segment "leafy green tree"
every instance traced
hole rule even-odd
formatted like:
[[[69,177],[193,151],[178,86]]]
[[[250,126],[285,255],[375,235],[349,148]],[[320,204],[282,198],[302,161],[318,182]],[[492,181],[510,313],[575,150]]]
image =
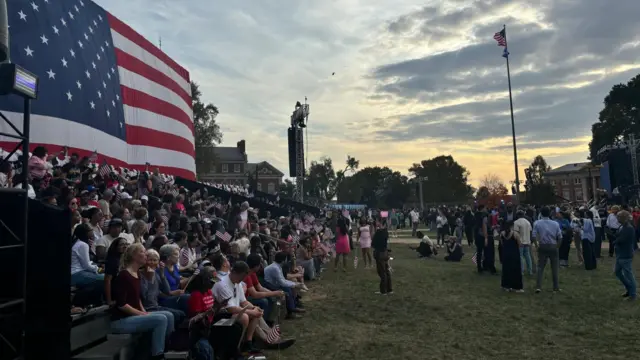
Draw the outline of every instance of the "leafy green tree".
[[[367,167],[362,169],[353,175],[345,178],[338,188],[337,197],[339,203],[352,203],[365,204],[371,207],[386,208],[401,208],[410,194],[410,188],[407,177],[387,167]]]
[[[196,174],[203,174],[209,173],[215,164],[215,154],[214,147],[222,142],[223,135],[219,126],[215,121],[219,113],[219,109],[212,103],[205,104],[201,100],[202,93],[199,89],[199,85],[192,81],[191,84],[191,92],[194,126],[195,147],[196,157]]]
[[[604,100],[604,107],[599,114],[599,121],[592,125],[592,139],[589,145],[590,159],[597,160],[597,152],[603,147],[609,145],[615,145],[621,143],[629,134],[640,135],[640,75],[637,75],[626,84],[620,84],[614,85]]]
[[[312,161],[306,172],[304,180],[304,187],[305,197],[309,196],[325,200],[332,200],[335,195],[334,183],[336,179],[336,175],[331,158],[327,157],[323,157],[318,161]]]
[[[531,204],[542,205],[551,204],[555,203],[556,198],[553,187],[549,182],[545,180],[545,173],[551,170],[546,161],[541,155],[537,155],[534,159],[530,166],[525,171],[526,179],[525,183],[526,195],[526,202]]]
[[[414,176],[425,179],[423,183],[423,200],[427,203],[443,203],[461,201],[466,201],[473,197],[474,189],[468,183],[468,178],[470,174],[465,167],[456,162],[451,155],[441,155],[434,158],[415,163],[409,170]]]
[[[349,155],[347,155],[346,165],[344,169],[336,172],[334,181],[329,186],[331,194],[336,195],[341,183],[343,182],[347,173],[354,174],[357,170],[359,166],[359,161]]]

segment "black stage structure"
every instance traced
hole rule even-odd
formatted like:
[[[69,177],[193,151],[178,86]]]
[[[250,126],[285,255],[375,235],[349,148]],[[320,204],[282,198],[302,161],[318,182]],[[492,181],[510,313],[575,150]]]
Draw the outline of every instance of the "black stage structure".
[[[303,184],[305,171],[304,131],[307,127],[309,112],[309,107],[306,96],[304,105],[298,101],[295,106],[295,109],[291,117],[291,125],[288,129],[289,168],[289,176],[296,178],[296,192],[295,200],[303,204],[304,197],[304,188]]]
[[[612,145],[601,147],[592,161],[602,165],[600,176],[600,187],[607,191],[608,197],[612,203],[631,203],[636,204],[640,203],[640,178],[638,174],[639,168],[637,152],[640,147],[640,140],[636,139],[635,134],[630,134],[620,141]]]
[[[6,0],[0,0],[0,95],[23,98],[23,111],[22,124],[13,123],[0,112],[0,123],[8,124],[1,129],[11,129],[12,133],[0,132],[1,137],[17,140],[17,145],[4,157],[0,159],[0,165],[8,161],[19,149],[22,154],[14,169],[21,174],[21,188],[0,188],[0,271],[3,275],[4,282],[0,290],[0,359],[69,359],[70,299],[70,213],[28,198],[29,183],[28,170],[31,101],[37,98],[38,78],[33,74],[10,62],[7,4]]]

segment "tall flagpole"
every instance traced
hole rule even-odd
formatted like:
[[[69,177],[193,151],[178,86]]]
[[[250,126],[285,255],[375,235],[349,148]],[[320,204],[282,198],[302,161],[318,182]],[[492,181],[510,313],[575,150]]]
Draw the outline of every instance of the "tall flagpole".
[[[506,28],[505,24],[503,28],[504,33],[505,43],[505,53],[504,53],[506,60],[509,94],[511,122],[512,132],[513,150],[514,162],[515,174],[516,198],[519,202],[519,187],[520,183],[519,178],[517,151],[514,118],[512,92],[510,73],[509,58],[507,37]]]

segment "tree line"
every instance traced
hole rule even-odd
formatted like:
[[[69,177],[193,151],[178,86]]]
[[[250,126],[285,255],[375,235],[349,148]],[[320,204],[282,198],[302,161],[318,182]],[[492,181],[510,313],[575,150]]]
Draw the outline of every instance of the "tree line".
[[[335,200],[342,204],[362,204],[376,208],[399,208],[408,203],[420,203],[419,182],[422,182],[422,195],[424,204],[459,204],[476,202],[491,206],[497,205],[502,201],[511,201],[510,191],[501,179],[496,174],[488,174],[480,181],[480,185],[477,190],[468,183],[470,172],[450,155],[442,155],[413,164],[409,169],[409,177],[387,167],[376,166],[360,168],[360,161],[348,155],[343,167],[337,168],[330,157],[324,157],[311,163],[305,174],[304,185],[305,196],[327,201]],[[527,180],[524,185],[525,190],[521,195],[521,201],[532,204],[553,204],[557,201],[553,188],[544,178],[544,173],[551,169],[542,156],[537,156],[525,171]],[[280,189],[281,196],[294,197],[297,185],[291,180],[286,178]]]
[[[336,168],[331,157],[324,157],[316,161],[312,161],[305,174],[304,183],[305,196],[317,198],[326,201],[335,199],[340,203],[350,203],[365,204],[371,207],[384,208],[401,208],[408,200],[419,201],[418,179],[422,179],[423,185],[423,198],[433,202],[445,203],[466,200],[473,196],[474,190],[468,183],[469,173],[467,169],[454,160],[451,155],[441,155],[412,165],[409,169],[410,178],[388,167],[377,166],[360,168],[360,161],[348,155],[344,167]],[[293,196],[296,190],[295,183],[287,179],[281,187],[281,191],[284,196]]]

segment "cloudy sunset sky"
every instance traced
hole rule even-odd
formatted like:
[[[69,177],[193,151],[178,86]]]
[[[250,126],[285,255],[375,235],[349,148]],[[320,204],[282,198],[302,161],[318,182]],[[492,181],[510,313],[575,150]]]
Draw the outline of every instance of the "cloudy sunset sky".
[[[220,110],[218,121],[224,133],[223,146],[234,146],[239,139],[246,139],[250,162],[265,160],[288,172],[286,131],[295,102],[308,97],[311,108],[308,136],[311,161],[328,155],[337,163],[343,163],[348,154],[360,160],[361,166],[389,166],[405,174],[412,163],[442,154],[450,154],[471,172],[471,181],[475,186],[486,173],[494,173],[509,182],[514,177],[505,59],[492,36],[506,24],[509,44],[517,139],[521,172],[537,154],[543,155],[553,167],[586,160],[591,124],[596,121],[605,96],[614,84],[627,81],[640,71],[637,59],[640,54],[640,0],[542,0],[538,1],[480,0],[421,1],[415,0],[278,0],[218,1],[202,0],[99,0],[95,1],[156,44],[161,36],[163,50],[190,71],[191,78],[201,85],[205,101],[214,103]]]

